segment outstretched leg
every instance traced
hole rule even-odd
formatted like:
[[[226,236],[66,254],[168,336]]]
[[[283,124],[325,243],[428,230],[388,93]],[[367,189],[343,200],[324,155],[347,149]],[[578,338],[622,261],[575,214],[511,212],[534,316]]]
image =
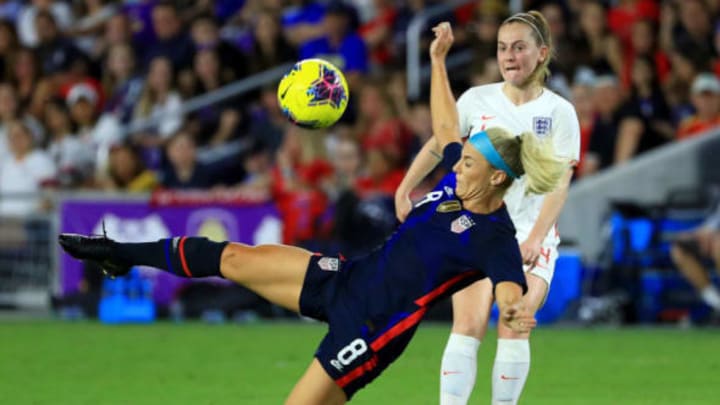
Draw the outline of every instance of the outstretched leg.
[[[132,266],[140,265],[152,267],[172,273],[180,277],[193,278],[215,276],[221,276],[247,287],[270,301],[299,313],[299,300],[311,252],[296,247],[281,245],[264,245],[255,247],[239,243],[215,242],[199,237],[182,237],[142,243],[119,243],[105,237],[88,237],[70,234],[62,234],[59,238],[60,245],[70,254],[78,259],[96,262],[111,276],[126,274]]]

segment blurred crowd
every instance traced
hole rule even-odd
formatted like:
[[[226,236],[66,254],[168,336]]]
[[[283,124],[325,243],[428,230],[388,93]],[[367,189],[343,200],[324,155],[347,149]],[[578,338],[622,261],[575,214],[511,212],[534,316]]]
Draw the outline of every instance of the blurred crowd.
[[[432,133],[427,94],[409,101],[406,89],[406,31],[413,17],[442,2],[427,0],[243,0],[117,0],[0,0],[0,216],[22,216],[47,208],[42,199],[31,197],[43,189],[145,192],[161,189],[205,189],[209,193],[243,190],[264,193],[275,201],[284,219],[284,242],[332,241],[338,249],[363,251],[394,227],[393,194],[413,156]],[[550,23],[556,52],[547,86],[573,102],[582,130],[582,160],[575,177],[589,176],[666,143],[683,141],[720,124],[720,1],[714,0],[523,1],[523,8],[540,10]],[[182,102],[272,67],[310,57],[323,57],[344,70],[351,90],[350,106],[340,123],[325,131],[305,131],[288,123],[277,105],[275,84],[185,114]],[[425,57],[433,23],[447,19],[453,23],[456,40],[453,52],[472,54],[472,63],[452,71],[453,85],[458,94],[470,86],[502,81],[495,60],[497,27],[511,14],[506,1],[482,0],[462,6],[430,20],[420,45]],[[129,123],[157,117],[155,124],[134,131]]]

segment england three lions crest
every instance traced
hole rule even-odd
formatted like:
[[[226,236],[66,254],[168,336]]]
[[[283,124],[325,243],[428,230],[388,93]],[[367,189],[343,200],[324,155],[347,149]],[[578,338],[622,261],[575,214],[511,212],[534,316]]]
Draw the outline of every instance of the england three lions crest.
[[[535,134],[541,138],[550,135],[552,128],[552,117],[545,117],[537,116],[533,118],[533,130]]]

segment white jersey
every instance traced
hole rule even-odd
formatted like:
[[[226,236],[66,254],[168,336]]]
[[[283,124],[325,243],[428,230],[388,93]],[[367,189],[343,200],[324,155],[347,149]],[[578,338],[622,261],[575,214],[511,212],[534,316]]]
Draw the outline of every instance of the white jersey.
[[[557,156],[569,159],[573,163],[578,161],[580,152],[580,129],[575,109],[568,101],[546,88],[538,98],[521,105],[514,105],[502,91],[502,83],[495,83],[470,88],[456,101],[459,114],[461,135],[465,137],[490,127],[497,126],[502,127],[514,134],[530,131],[542,138],[552,137]],[[517,230],[516,237],[519,242],[526,240],[539,215],[544,199],[543,195],[526,194],[526,181],[524,176],[514,182],[507,192],[504,201]],[[543,241],[544,245],[557,246],[560,236],[552,229]]]

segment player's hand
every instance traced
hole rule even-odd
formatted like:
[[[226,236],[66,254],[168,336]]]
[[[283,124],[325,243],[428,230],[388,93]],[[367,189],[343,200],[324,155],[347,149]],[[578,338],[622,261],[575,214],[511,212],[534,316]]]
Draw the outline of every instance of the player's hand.
[[[412,208],[412,202],[409,197],[409,196],[403,193],[395,193],[395,211],[397,219],[401,222],[404,222],[410,212]]]
[[[430,46],[430,58],[436,60],[444,60],[451,47],[454,40],[452,29],[449,22],[443,22],[432,28],[435,35],[435,37]]]
[[[523,261],[524,265],[534,265],[538,259],[541,252],[541,241],[537,241],[532,239],[528,239],[520,244],[520,248]]]
[[[516,303],[508,306],[501,312],[500,317],[501,321],[516,333],[529,333],[538,323],[519,301]]]

